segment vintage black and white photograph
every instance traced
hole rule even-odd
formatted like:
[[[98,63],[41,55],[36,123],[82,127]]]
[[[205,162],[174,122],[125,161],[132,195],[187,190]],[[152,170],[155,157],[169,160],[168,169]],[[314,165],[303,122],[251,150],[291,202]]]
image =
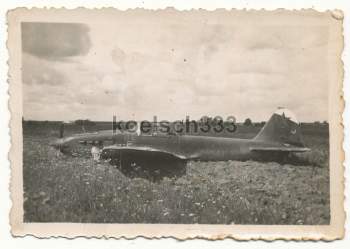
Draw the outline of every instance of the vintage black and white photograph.
[[[185,233],[187,224],[213,229],[199,236],[218,235],[213,224],[231,229],[245,225],[255,226],[256,235],[260,224],[266,229],[271,225],[287,225],[299,230],[292,238],[299,236],[321,238],[342,236],[343,212],[341,125],[342,102],[341,98],[342,74],[341,54],[342,48],[342,15],[337,12],[295,11],[191,11],[183,12],[172,9],[158,11],[136,10],[124,11],[110,10],[16,10],[9,14],[10,42],[10,64],[14,77],[10,75],[12,87],[12,113],[16,113],[11,129],[16,129],[14,147],[17,156],[12,156],[13,170],[18,173],[18,185],[12,184],[17,190],[14,198],[19,200],[11,212],[18,224],[42,226],[59,223],[65,232],[64,224],[106,224],[161,225],[171,224],[182,225]],[[235,232],[226,229],[223,236],[234,236]],[[136,229],[130,234],[148,235]]]

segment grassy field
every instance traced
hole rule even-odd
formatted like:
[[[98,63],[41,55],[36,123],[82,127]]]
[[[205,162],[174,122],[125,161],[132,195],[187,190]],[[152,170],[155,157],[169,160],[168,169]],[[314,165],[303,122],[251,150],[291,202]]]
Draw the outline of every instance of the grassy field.
[[[250,161],[242,162],[237,161],[219,162],[188,162],[186,175],[176,179],[166,178],[159,182],[153,182],[138,178],[131,179],[124,176],[116,168],[105,162],[95,163],[87,156],[76,157],[66,156],[57,156],[55,150],[48,145],[58,133],[55,125],[24,125],[24,157],[23,161],[24,185],[24,222],[70,222],[125,223],[189,223],[224,224],[328,224],[330,220],[329,191],[329,170],[328,127],[304,126],[302,130],[306,144],[313,150],[299,157],[300,161],[297,165]],[[259,129],[255,127],[247,128],[241,127],[233,136],[248,138],[254,136]],[[76,127],[71,127],[67,133],[77,132]],[[97,129],[105,127],[94,127]]]

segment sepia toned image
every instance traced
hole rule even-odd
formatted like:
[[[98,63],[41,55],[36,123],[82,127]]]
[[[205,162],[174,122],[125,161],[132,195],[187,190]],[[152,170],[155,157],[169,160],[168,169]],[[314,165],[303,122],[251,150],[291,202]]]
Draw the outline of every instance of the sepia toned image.
[[[341,11],[260,11],[218,10],[214,11],[142,10],[69,10],[17,9],[9,13],[10,98],[12,149],[10,155],[12,175],[11,194],[13,205],[11,216],[12,233],[16,235],[32,234],[39,237],[58,236],[128,237],[145,236],[150,238],[169,237],[179,238],[294,239],[332,240],[343,237],[344,216],[343,205],[343,163],[341,114],[343,110],[342,91],[343,71],[341,57],[343,47],[342,26],[343,17]]]

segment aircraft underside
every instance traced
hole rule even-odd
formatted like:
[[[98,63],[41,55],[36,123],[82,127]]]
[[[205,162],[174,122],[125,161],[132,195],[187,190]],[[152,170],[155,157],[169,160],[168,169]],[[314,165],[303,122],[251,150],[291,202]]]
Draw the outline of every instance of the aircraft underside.
[[[110,164],[116,167],[125,175],[132,178],[135,177],[141,177],[153,180],[157,180],[166,177],[172,178],[173,177],[180,177],[186,174],[187,162],[190,160],[181,159],[170,154],[160,154],[156,152],[142,151],[132,152],[134,151],[125,152],[117,151],[113,151],[109,153],[102,153],[101,158],[105,160],[109,160]],[[226,161],[230,160],[245,161],[249,160],[264,161],[274,161],[282,163],[287,162],[291,152],[279,152],[273,151],[269,152],[265,151],[266,152],[253,152],[243,157],[233,157],[228,159],[226,158],[219,159],[201,158],[191,159],[197,161]]]
[[[116,167],[125,175],[132,178],[135,177],[141,177],[153,180],[158,180],[164,177],[180,177],[186,174],[187,160],[180,159],[173,156],[169,154],[167,155],[155,155],[154,153],[144,152],[139,152],[136,154],[132,152],[124,153],[119,152],[121,151],[117,151],[110,154],[101,154],[102,159],[109,160],[110,164]]]

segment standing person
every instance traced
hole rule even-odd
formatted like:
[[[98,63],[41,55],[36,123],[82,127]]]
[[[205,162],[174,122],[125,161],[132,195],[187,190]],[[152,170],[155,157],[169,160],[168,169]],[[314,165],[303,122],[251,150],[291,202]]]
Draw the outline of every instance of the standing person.
[[[98,147],[94,145],[93,145],[91,149],[91,153],[93,158],[93,160],[98,162],[100,159],[100,151],[99,147]]]
[[[63,138],[64,134],[64,122],[61,122],[60,127],[59,134],[59,138]]]

